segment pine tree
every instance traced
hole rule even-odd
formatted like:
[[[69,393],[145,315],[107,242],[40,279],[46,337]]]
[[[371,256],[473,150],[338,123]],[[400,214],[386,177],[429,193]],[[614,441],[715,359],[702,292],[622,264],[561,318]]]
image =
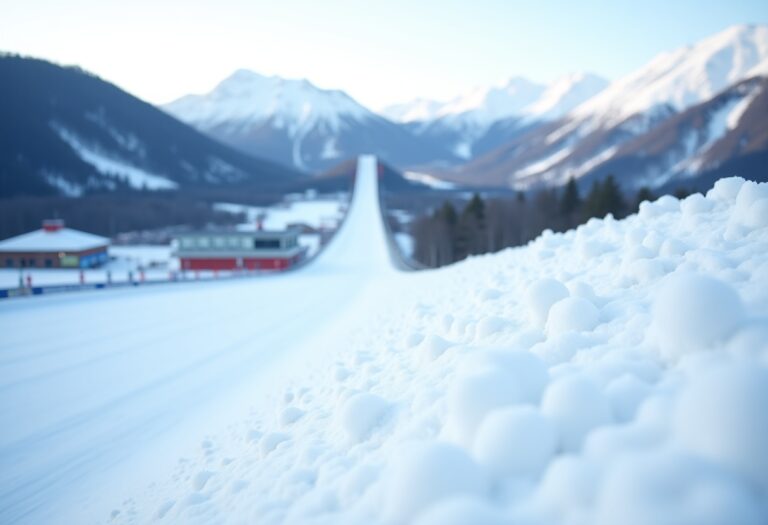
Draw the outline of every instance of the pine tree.
[[[563,192],[560,202],[560,212],[563,229],[568,229],[574,225],[577,212],[581,206],[581,198],[575,181],[573,177],[570,177]]]
[[[636,197],[634,209],[635,211],[639,210],[639,207],[641,203],[646,201],[650,202],[656,199],[654,195],[648,187],[645,186],[640,188],[638,192]]]
[[[604,205],[604,215],[610,213],[616,218],[621,218],[625,215],[626,206],[625,202],[617,183],[612,175],[608,175],[606,179],[603,181],[602,190],[602,197]]]

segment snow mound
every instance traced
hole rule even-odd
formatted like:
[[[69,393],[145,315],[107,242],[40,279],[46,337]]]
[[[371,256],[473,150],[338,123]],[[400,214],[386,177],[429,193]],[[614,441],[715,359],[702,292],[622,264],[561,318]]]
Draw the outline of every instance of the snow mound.
[[[448,498],[462,495],[483,496],[488,489],[488,481],[480,468],[462,448],[450,444],[438,442],[434,443],[414,445],[395,460],[390,472],[384,507],[385,515],[392,523],[405,522],[415,517],[430,506]]]
[[[382,398],[374,394],[368,393],[361,393],[353,396],[347,400],[342,409],[341,417],[344,430],[352,441],[359,442],[367,438],[373,430],[381,424],[391,408],[389,403]]]
[[[669,357],[678,357],[687,353],[710,348],[715,344],[725,341],[743,321],[745,315],[740,297],[734,289],[726,283],[710,277],[688,274],[678,274],[671,277],[660,291],[654,303],[654,326],[663,354]]]
[[[532,406],[518,406],[510,408],[494,410],[484,419],[477,433],[472,450],[477,461],[497,476],[538,476],[546,466],[556,450],[557,436],[554,424]]]

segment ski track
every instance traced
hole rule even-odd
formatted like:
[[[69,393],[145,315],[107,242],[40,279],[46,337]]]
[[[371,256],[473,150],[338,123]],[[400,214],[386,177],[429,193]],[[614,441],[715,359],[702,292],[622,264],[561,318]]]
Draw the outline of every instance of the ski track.
[[[126,469],[126,461],[141,455],[143,444],[161,435],[174,433],[175,423],[199,421],[206,405],[213,411],[231,392],[269,374],[272,363],[286,358],[336,317],[344,318],[371,281],[372,270],[390,265],[382,230],[371,235],[371,225],[380,229],[374,159],[361,162],[369,167],[371,184],[359,184],[349,216],[325,253],[308,267],[295,273],[241,281],[109,291],[7,301],[0,306],[0,425],[0,523],[42,523],[56,521],[57,509],[67,507],[68,500],[94,484],[92,478],[107,479],[110,469]]]

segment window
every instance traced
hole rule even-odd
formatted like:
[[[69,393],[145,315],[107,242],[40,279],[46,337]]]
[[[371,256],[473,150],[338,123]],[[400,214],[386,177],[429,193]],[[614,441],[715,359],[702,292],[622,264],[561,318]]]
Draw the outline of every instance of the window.
[[[28,261],[28,266],[31,267],[36,267],[36,260],[31,258]]]
[[[280,248],[280,241],[276,239],[253,239],[253,247],[257,249],[276,249]]]
[[[7,260],[6,258],[6,267],[14,267],[14,261],[12,258],[8,258]]]
[[[45,259],[45,263],[44,263],[46,268],[51,268],[53,265],[53,261],[50,259]]]
[[[210,239],[206,237],[199,237],[197,241],[198,247],[202,248],[206,248],[210,247]]]
[[[181,246],[184,248],[194,248],[195,245],[194,238],[182,238],[181,241]]]
[[[239,248],[240,246],[240,239],[237,237],[230,237],[229,240],[229,246],[232,248]]]
[[[222,237],[213,237],[213,246],[217,248],[223,248],[226,244],[226,238]]]

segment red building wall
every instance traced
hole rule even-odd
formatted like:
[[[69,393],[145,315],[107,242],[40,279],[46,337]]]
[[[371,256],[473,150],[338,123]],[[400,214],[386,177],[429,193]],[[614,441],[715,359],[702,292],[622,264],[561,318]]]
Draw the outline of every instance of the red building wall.
[[[223,271],[240,269],[255,270],[280,270],[285,269],[293,265],[298,260],[298,256],[293,258],[244,258],[242,261],[242,266],[238,266],[238,260],[235,258],[181,258],[181,268],[184,270],[219,270]]]

